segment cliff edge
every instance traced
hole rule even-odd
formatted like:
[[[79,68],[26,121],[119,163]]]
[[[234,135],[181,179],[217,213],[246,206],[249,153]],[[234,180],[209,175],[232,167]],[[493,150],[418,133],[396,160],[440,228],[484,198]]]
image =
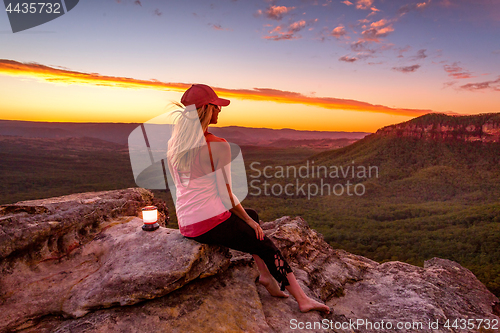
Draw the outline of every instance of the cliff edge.
[[[153,232],[142,231],[142,219],[137,216],[143,206],[153,203],[159,205],[163,221],[169,213],[146,189],[131,188],[126,190],[84,193],[42,200],[28,201],[0,207],[0,332],[298,332],[374,332],[495,332],[499,326],[499,301],[472,273],[455,262],[437,258],[426,261],[423,268],[399,262],[378,263],[366,258],[331,248],[303,219],[286,217],[262,224],[264,231],[276,244],[290,263],[299,282],[307,294],[328,304],[333,311],[326,316],[315,312],[301,313],[293,297],[285,299],[271,297],[261,285],[255,282],[258,272],[250,255],[215,246],[207,246],[185,238],[177,230],[163,227]],[[462,319],[466,321],[466,328],[462,329]]]
[[[470,142],[500,142],[500,113],[493,113],[465,116],[458,116],[435,113],[430,113],[398,124],[387,126],[377,130],[376,134],[387,136],[412,137],[420,139],[447,140],[460,140]]]

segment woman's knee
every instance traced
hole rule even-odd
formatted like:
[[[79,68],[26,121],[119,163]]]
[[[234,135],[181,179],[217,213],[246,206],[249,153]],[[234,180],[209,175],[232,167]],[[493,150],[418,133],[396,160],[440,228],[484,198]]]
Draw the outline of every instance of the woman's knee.
[[[250,217],[255,221],[258,223],[259,223],[259,218],[258,214],[255,210],[250,208],[246,208],[245,210]]]

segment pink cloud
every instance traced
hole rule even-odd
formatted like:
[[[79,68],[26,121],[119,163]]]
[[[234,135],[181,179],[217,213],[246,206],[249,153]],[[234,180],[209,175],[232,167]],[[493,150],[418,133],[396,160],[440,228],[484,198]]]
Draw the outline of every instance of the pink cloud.
[[[371,23],[370,26],[374,28],[377,28],[385,26],[389,23],[388,20],[384,19],[382,19],[376,22]]]
[[[453,3],[449,0],[443,0],[440,2],[440,6],[441,5],[445,7],[450,7],[452,4]]]
[[[404,53],[409,51],[412,48],[408,45],[403,48],[399,48],[397,49],[398,55],[397,57],[400,58],[404,58]]]
[[[416,6],[417,9],[421,9],[427,6],[430,2],[431,1],[427,2],[417,3]]]
[[[297,39],[301,37],[295,36],[292,34],[282,34],[280,35],[266,36],[262,37],[265,39],[278,41],[281,40],[288,40]]]
[[[339,26],[335,28],[331,31],[331,35],[337,38],[339,38],[347,34],[347,33],[344,26],[342,25]]]
[[[270,7],[266,9],[264,13],[268,18],[276,20],[281,20],[285,14],[289,13],[291,10],[295,9],[295,7],[277,6],[270,6]],[[261,9],[258,12],[259,15],[263,13]]]
[[[277,26],[269,32],[270,36],[264,36],[263,39],[276,40],[284,40],[297,39],[301,37],[293,35],[306,27],[306,20],[299,20],[301,21],[294,22],[288,25],[285,30],[283,25]],[[312,21],[316,22],[317,20]],[[276,34],[278,35],[271,35]]]
[[[341,3],[343,3],[347,5],[348,6],[353,5],[353,3],[348,0],[344,0],[346,1],[341,1]]]
[[[394,20],[382,19],[372,23],[368,26],[365,24],[361,27],[364,29],[361,33],[362,39],[363,41],[376,42],[380,42],[379,38],[386,37],[390,33],[394,31],[392,24]],[[361,21],[364,23],[368,23],[365,21]]]
[[[460,86],[461,89],[463,89],[471,91],[476,91],[481,90],[490,89],[494,91],[500,91],[500,75],[497,80],[491,81],[487,81],[475,83],[471,83]]]
[[[356,3],[356,8],[359,9],[367,9],[371,8],[373,4],[373,0],[357,0]]]
[[[351,43],[350,48],[354,51],[361,51],[365,50],[365,42],[360,40]]]
[[[415,65],[399,67],[394,67],[392,68],[393,70],[405,73],[409,73],[414,72],[421,67],[421,66],[417,64]]]
[[[281,26],[276,26],[275,28],[268,32],[271,34],[278,33],[280,33],[282,29]]]
[[[367,46],[368,42],[361,40],[359,40],[356,42],[351,43],[350,47],[352,51],[356,52],[356,58],[359,60],[368,58],[372,58],[377,51],[369,48]]]
[[[413,61],[421,60],[427,58],[427,55],[424,53],[428,50],[424,49],[419,49],[421,50],[418,50],[416,55],[412,57],[408,58]]]
[[[379,38],[385,37],[390,33],[394,31],[394,29],[391,24],[389,26],[381,28],[377,28],[373,27],[363,31],[361,34],[362,35],[364,40],[366,41],[370,41],[379,42]]]
[[[360,40],[356,42],[353,42],[350,47],[351,49],[352,50],[356,52],[361,52],[369,50],[366,46],[367,43],[364,41]]]
[[[350,57],[346,55],[347,56],[341,56],[343,57],[339,58],[339,61],[342,61],[350,63],[354,62],[358,60],[358,58],[354,57]]]
[[[407,4],[399,8],[398,13],[402,15],[403,15],[411,11],[420,10],[422,10],[426,8],[430,4],[431,0],[428,0],[428,1],[412,3],[411,4]]]
[[[460,66],[459,67],[459,63],[455,62],[451,65],[445,65],[443,66],[445,71],[447,72],[449,76],[455,79],[467,79],[472,78],[474,77],[470,71],[466,70]]]
[[[220,31],[225,30],[230,31],[233,29],[224,28],[219,24],[214,24],[210,23],[207,25],[211,26],[214,30],[218,30]]]
[[[293,23],[289,25],[288,31],[293,32],[297,32],[301,30],[305,27],[306,23],[306,21],[305,20],[301,20]]]

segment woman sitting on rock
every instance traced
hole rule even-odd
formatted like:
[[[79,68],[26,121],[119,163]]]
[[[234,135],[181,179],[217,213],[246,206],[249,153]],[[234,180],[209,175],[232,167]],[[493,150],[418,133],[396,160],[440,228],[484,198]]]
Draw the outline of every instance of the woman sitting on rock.
[[[250,209],[244,209],[232,191],[231,182],[231,149],[227,141],[208,132],[208,125],[217,123],[221,107],[229,105],[230,100],[219,98],[208,85],[197,84],[191,86],[182,96],[181,101],[183,110],[178,112],[171,139],[169,140],[167,158],[168,166],[176,188],[176,211],[180,232],[186,237],[201,243],[219,245],[252,254],[260,273],[258,281],[265,286],[271,295],[279,297],[289,297],[284,291],[285,287],[297,301],[302,312],[317,310],[329,313],[329,307],[308,297],[300,287],[289,265],[273,242],[266,236],[260,226],[257,213]]]

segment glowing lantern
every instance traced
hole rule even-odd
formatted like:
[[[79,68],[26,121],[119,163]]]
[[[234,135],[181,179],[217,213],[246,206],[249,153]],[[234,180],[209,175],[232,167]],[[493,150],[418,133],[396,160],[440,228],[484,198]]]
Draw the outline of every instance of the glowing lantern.
[[[159,228],[159,224],[157,222],[158,216],[157,207],[155,206],[147,206],[143,208],[142,209],[142,216],[144,224],[142,227],[143,230],[148,231],[153,231]]]

